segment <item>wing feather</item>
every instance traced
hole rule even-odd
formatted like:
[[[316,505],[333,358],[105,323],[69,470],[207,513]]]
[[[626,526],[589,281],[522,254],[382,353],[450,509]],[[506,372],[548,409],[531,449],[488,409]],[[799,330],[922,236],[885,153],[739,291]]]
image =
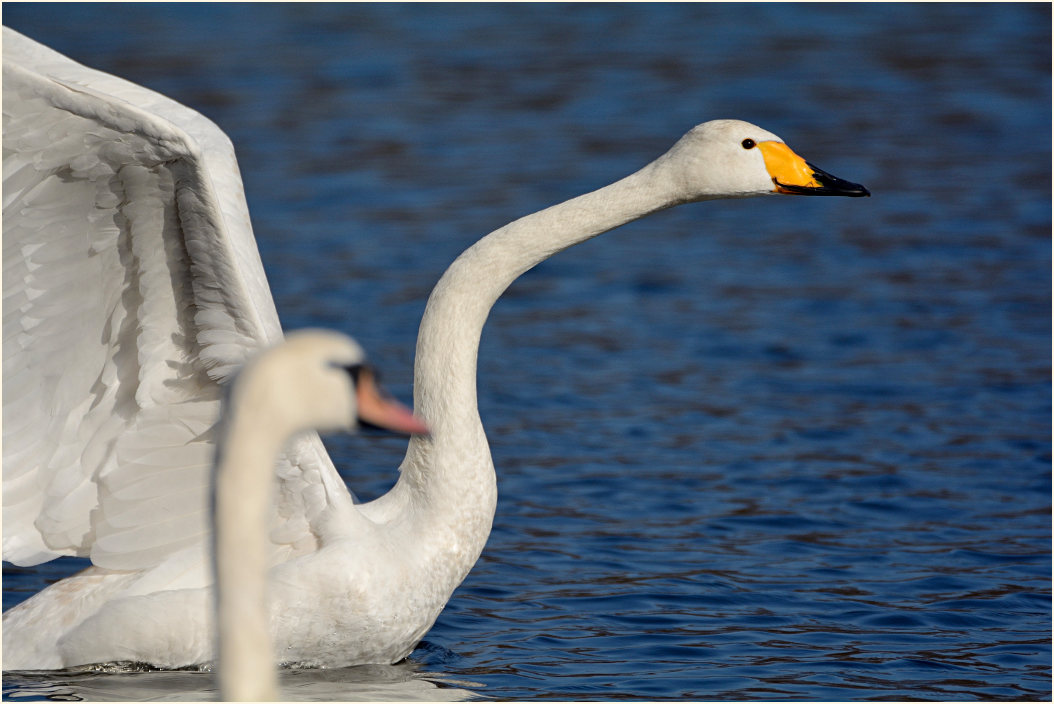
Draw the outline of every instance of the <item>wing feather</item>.
[[[253,351],[281,340],[281,330],[253,236],[233,146],[221,130],[196,112],[142,87],[81,66],[5,27],[3,101],[3,557],[24,566],[62,555],[90,555],[95,564],[116,569],[143,570],[160,566],[186,582],[190,564],[204,556],[210,469],[223,386]],[[351,501],[316,435],[300,441],[277,470],[282,483],[274,533],[277,556],[295,555],[318,545],[311,524],[331,501]]]

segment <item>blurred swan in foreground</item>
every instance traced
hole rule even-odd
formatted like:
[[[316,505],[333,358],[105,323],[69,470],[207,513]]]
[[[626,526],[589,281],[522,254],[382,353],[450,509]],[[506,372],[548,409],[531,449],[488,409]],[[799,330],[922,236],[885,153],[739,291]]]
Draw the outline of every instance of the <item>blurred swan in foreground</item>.
[[[273,466],[282,448],[293,435],[310,430],[329,431],[354,429],[360,419],[376,426],[407,433],[427,433],[427,428],[407,410],[381,393],[360,347],[346,336],[324,331],[303,331],[289,335],[286,341],[250,360],[235,377],[220,425],[214,478],[213,531],[217,599],[218,667],[221,701],[276,701],[278,692],[266,586],[269,559],[267,529],[269,508],[272,501]]]
[[[130,83],[85,68],[6,29],[4,37],[4,296],[4,557],[18,564],[34,564],[62,554],[90,555],[93,566],[42,591],[4,615],[4,669],[45,669],[100,662],[135,661],[176,668],[213,660],[206,543],[208,470],[222,386],[253,351],[280,340],[280,328],[253,239],[232,149],[224,134],[197,113]],[[355,504],[314,433],[292,441],[276,466],[277,488],[270,534],[272,631],[280,662],[312,666],[397,662],[412,651],[476,561],[489,534],[497,500],[494,469],[476,403],[476,360],[481,331],[494,302],[520,274],[563,249],[653,212],[686,202],[774,193],[866,196],[867,190],[810,166],[772,133],[742,121],[717,120],[694,127],[660,158],[614,184],[514,221],[485,237],[456,259],[433,290],[420,326],[415,363],[414,408],[432,432],[412,437],[395,487],[371,503]]]

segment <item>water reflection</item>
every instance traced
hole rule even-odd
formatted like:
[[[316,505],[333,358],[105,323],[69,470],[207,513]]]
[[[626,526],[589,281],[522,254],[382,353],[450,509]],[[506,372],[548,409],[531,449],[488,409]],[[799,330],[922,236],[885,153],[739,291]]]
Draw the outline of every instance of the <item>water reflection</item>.
[[[217,699],[218,690],[211,672],[187,671],[154,671],[100,672],[85,668],[83,671],[4,673],[4,697],[14,699],[45,699],[57,701],[208,701]],[[364,666],[323,670],[285,670],[280,673],[280,701],[461,701],[476,696],[463,686],[478,687],[475,683],[456,681],[435,673],[422,673],[419,665],[411,661],[389,666]]]

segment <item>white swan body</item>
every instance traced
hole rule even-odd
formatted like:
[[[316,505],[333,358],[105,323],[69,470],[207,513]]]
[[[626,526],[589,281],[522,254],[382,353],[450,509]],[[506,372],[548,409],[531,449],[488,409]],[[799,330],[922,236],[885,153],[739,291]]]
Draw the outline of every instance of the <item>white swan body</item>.
[[[431,435],[411,438],[396,486],[377,500],[356,506],[314,436],[291,446],[278,466],[277,517],[272,532],[273,631],[281,661],[320,666],[394,662],[406,656],[425,633],[480,554],[490,530],[496,503],[495,474],[476,403],[476,358],[481,331],[493,303],[517,276],[556,252],[632,220],[679,203],[780,192],[860,196],[868,191],[811,167],[771,133],[744,122],[720,119],[693,128],[662,157],[615,184],[514,221],[484,238],[455,260],[434,289],[421,322],[415,365],[415,410],[431,428]],[[183,266],[175,304],[137,322],[173,326],[187,347],[171,353],[198,385],[203,410],[193,426],[175,418],[172,399],[158,404],[165,415],[134,440],[137,451],[159,463],[187,462],[187,468],[132,467],[120,451],[108,454],[89,439],[62,448],[63,462],[25,465],[24,474],[74,475],[81,483],[49,481],[44,497],[13,521],[19,557],[34,540],[57,554],[91,554],[96,566],[46,589],[4,615],[4,669],[55,668],[85,663],[134,660],[171,668],[212,660],[208,581],[200,522],[188,528],[175,517],[159,537],[156,525],[166,506],[151,501],[180,469],[200,483],[200,457],[186,459],[166,435],[163,451],[150,443],[173,426],[187,425],[180,443],[208,442],[219,394],[217,385],[250,351],[278,334],[267,286],[236,290],[235,305],[217,298],[216,276],[241,274],[242,260],[229,256],[205,273],[195,259],[230,241],[213,233],[205,237],[184,229],[181,246],[169,243],[169,268]],[[92,371],[118,398],[100,411],[90,408],[91,394],[70,394],[69,413],[53,423],[97,412],[100,426],[124,422],[119,403],[150,396],[144,385],[165,388],[157,378],[128,379],[126,344],[145,355],[155,348],[120,338],[98,353],[100,371]],[[194,190],[203,181],[200,149],[190,155],[156,162],[172,172],[181,225],[200,225],[199,205],[217,200],[215,192]],[[38,100],[41,94],[84,119],[78,91],[51,80],[44,90],[18,72],[15,97],[3,103]],[[36,45],[13,55],[21,62],[43,55],[43,71],[72,66],[94,86],[98,75]],[[161,128],[136,123],[124,138],[145,142],[132,156],[163,148],[150,141]],[[49,530],[68,513],[86,522],[61,542]],[[241,305],[267,321],[239,339]],[[89,486],[88,496],[66,501],[56,485]],[[111,511],[121,511],[122,542],[111,538]],[[195,513],[205,495],[195,492],[179,509]],[[110,286],[119,291],[126,275],[115,261]],[[110,234],[118,247],[143,235],[133,227],[130,235]],[[132,102],[165,100],[138,88]],[[142,167],[131,162],[116,173],[136,177]],[[110,113],[142,112],[113,100]],[[102,322],[91,332],[112,328],[115,337],[127,327]],[[13,37],[5,29],[5,79]],[[5,352],[8,345],[7,277],[5,270]],[[127,124],[108,115],[108,129],[122,130]],[[165,103],[159,111],[174,120],[175,104]],[[25,191],[14,191],[12,199],[26,209]],[[231,353],[216,363],[210,355],[218,348]],[[34,253],[31,240],[20,247],[27,260]],[[25,329],[28,344],[38,343],[33,329]],[[208,325],[224,321],[220,336]],[[242,200],[237,208],[249,233]],[[202,303],[185,302],[201,290]],[[5,473],[9,464],[5,423]],[[140,206],[126,195],[127,209]],[[113,207],[103,191],[102,207]],[[200,308],[192,315],[179,305]],[[5,268],[9,237],[5,230]],[[8,537],[5,511],[5,558]]]
[[[407,410],[380,392],[369,369],[364,366],[365,356],[356,342],[339,334],[325,331],[303,331],[289,335],[285,342],[258,354],[243,367],[233,384],[221,423],[214,476],[213,526],[214,568],[216,576],[217,646],[221,701],[275,701],[277,688],[267,582],[269,564],[267,530],[272,495],[273,467],[282,448],[293,435],[310,430],[351,430],[360,418],[376,426],[399,432],[427,433],[427,429]]]

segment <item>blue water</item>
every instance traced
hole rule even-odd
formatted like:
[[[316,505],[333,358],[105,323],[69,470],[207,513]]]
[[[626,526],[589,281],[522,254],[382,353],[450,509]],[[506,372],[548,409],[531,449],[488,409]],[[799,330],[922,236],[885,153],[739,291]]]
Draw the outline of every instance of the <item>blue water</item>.
[[[563,253],[524,276],[498,304],[484,333],[480,354],[479,401],[497,467],[500,497],[494,530],[481,559],[409,661],[392,667],[286,673],[286,696],[304,699],[487,697],[492,699],[1049,700],[1051,693],[1051,8],[1047,4],[739,5],[4,5],[4,23],[82,62],[149,86],[207,114],[229,133],[236,145],[262,256],[284,325],[341,328],[363,341],[396,394],[408,399],[415,331],[429,289],[459,250],[507,221],[621,177],[663,152],[690,126],[705,119],[739,116],[774,131],[821,168],[871,188],[871,199],[773,198],[696,204],[661,213]],[[5,675],[4,698],[187,699],[215,696],[210,673]],[[326,441],[354,491],[369,499],[391,486],[404,441],[335,437]],[[79,566],[75,562],[4,571],[5,609]]]

